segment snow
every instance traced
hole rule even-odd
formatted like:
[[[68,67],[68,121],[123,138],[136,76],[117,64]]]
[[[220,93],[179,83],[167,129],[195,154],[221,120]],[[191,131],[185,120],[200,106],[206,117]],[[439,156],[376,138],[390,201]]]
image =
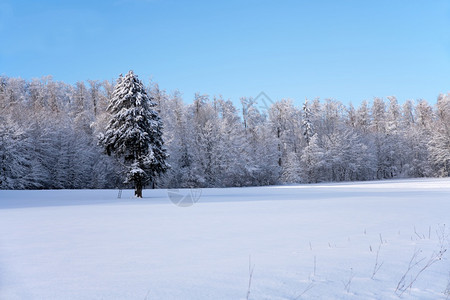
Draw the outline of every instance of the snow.
[[[197,202],[188,207],[178,207],[170,201],[167,190],[144,190],[144,199],[135,199],[131,190],[124,191],[120,200],[114,190],[0,191],[0,299],[246,299],[249,283],[249,266],[254,266],[250,287],[249,299],[399,299],[396,287],[407,269],[412,256],[417,250],[419,263],[405,276],[407,284],[440,248],[439,238],[443,229],[448,234],[450,222],[450,179],[417,179],[354,183],[276,186],[249,188],[203,189]],[[446,299],[450,286],[450,257],[446,252],[442,258],[420,273],[413,285],[402,294],[401,299]],[[372,277],[379,246],[378,272]],[[190,190],[178,190],[186,195]],[[448,235],[444,246],[449,247]]]

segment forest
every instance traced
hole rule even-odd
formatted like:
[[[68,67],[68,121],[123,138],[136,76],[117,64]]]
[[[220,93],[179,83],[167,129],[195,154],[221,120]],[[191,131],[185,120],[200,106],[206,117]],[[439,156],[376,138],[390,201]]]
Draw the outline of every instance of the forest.
[[[163,137],[169,158],[170,169],[156,181],[156,188],[186,188],[254,186],[290,183],[308,183],[426,177],[447,177],[450,171],[450,94],[440,94],[434,104],[423,100],[408,100],[400,105],[395,97],[377,98],[363,102],[357,107],[346,105],[334,99],[311,99],[296,107],[291,99],[282,99],[264,106],[258,98],[242,97],[239,106],[221,97],[195,94],[193,99],[184,99],[179,91],[169,93],[151,81],[146,88],[164,125]],[[1,76],[0,81],[0,189],[76,189],[125,188],[122,161],[106,155],[98,143],[99,136],[104,132],[108,118],[107,108],[115,83],[111,81],[88,80],[71,85],[53,80],[51,76],[30,80]]]

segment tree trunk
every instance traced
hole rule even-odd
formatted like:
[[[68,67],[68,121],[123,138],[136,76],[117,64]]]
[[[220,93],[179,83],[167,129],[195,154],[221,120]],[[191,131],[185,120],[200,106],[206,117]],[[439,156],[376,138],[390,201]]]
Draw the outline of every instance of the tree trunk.
[[[141,180],[137,180],[135,183],[135,197],[140,198],[142,198],[142,190],[143,188]]]

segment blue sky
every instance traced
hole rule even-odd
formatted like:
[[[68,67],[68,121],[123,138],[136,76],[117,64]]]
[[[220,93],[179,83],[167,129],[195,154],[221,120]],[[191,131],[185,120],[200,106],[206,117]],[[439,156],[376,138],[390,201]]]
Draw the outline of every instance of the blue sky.
[[[400,100],[424,98],[434,103],[438,94],[450,92],[450,1],[392,1],[337,1],[256,1],[250,0],[206,1],[134,0],[88,1],[50,1],[0,0],[0,75],[29,79],[51,74],[55,80],[71,83],[89,79],[111,80],[132,68],[146,84],[151,78],[167,91],[180,90],[186,102],[191,102],[195,92],[222,96],[237,102],[241,96],[257,96],[262,90],[273,99],[290,98],[301,104],[305,98],[332,98],[347,104],[351,102],[357,106],[362,100],[371,100],[375,97],[395,96]]]

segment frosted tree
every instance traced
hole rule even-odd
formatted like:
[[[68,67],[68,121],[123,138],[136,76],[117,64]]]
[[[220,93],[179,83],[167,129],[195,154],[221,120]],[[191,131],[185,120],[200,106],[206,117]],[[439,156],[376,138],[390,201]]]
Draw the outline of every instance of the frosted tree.
[[[409,176],[422,177],[433,176],[433,172],[431,167],[429,155],[429,149],[427,146],[430,140],[431,134],[433,127],[434,115],[431,107],[426,100],[419,100],[415,107],[413,119],[415,120],[411,130],[408,131],[406,136],[408,143],[409,143],[413,158],[411,163]]]
[[[273,134],[272,126],[267,121],[267,115],[261,112],[257,107],[257,101],[251,98],[241,98],[241,102],[243,107],[244,124],[244,128],[246,143],[246,147],[242,155],[247,158],[246,169],[246,181],[251,185],[263,185],[274,184],[278,182],[279,174],[281,170],[278,164],[278,143],[277,139]]]
[[[89,90],[89,94],[91,102],[93,109],[93,115],[96,116],[97,116],[98,112],[98,108],[101,95],[100,93],[101,83],[100,84],[98,80],[88,80],[88,82],[90,86]]]
[[[286,183],[299,183],[302,181],[300,176],[301,172],[301,163],[300,159],[299,154],[298,154],[294,152],[290,152],[287,157],[286,164],[287,165],[283,168],[282,177],[281,175],[282,180]]]
[[[432,127],[433,119],[434,119],[432,107],[430,106],[426,100],[420,99],[416,105],[415,112],[415,119],[420,129],[424,131],[425,133],[429,134],[433,126]]]
[[[134,183],[135,193],[136,197],[142,198],[142,189],[149,181],[153,182],[156,177],[167,170],[169,166],[166,162],[168,156],[163,145],[162,132],[163,124],[154,108],[156,104],[149,97],[142,83],[131,70],[124,77],[120,76],[115,87],[110,103],[107,109],[111,116],[105,134],[100,136],[100,142],[105,149],[108,155],[114,154],[116,156],[123,159],[126,170],[126,182]]]
[[[312,122],[312,113],[310,108],[308,105],[308,101],[306,98],[303,107],[303,114],[302,123],[303,135],[305,139],[307,145],[309,145],[311,139],[314,134],[314,132]]]
[[[13,120],[0,116],[0,189],[16,189],[31,188],[33,187],[27,179],[28,179],[31,167],[31,157],[29,140],[25,131]]]
[[[242,120],[239,115],[238,111],[230,100],[225,101],[221,97],[215,100],[216,110],[219,116],[219,133],[218,149],[221,154],[221,164],[223,165],[223,169],[221,181],[223,186],[235,186],[248,185],[247,166],[251,162],[246,155],[242,155],[248,146],[245,136],[245,132]]]
[[[196,187],[192,174],[192,157],[193,139],[191,135],[193,131],[192,127],[193,123],[188,121],[188,115],[180,93],[177,91],[167,97],[167,103],[163,106],[167,109],[162,109],[160,115],[164,122],[166,131],[165,136],[165,140],[170,156],[168,161],[172,167],[165,175],[163,179],[165,186],[178,188],[183,187]]]
[[[413,104],[411,100],[406,100],[402,107],[401,123],[403,128],[405,129],[410,127],[415,123],[414,114],[414,108]]]
[[[392,178],[395,170],[391,169],[392,163],[388,155],[388,149],[386,149],[387,144],[386,137],[386,126],[387,121],[386,114],[386,105],[383,99],[379,98],[375,98],[371,110],[371,118],[370,133],[374,136],[375,140],[376,153],[377,159],[377,179],[383,179]]]
[[[324,148],[320,145],[320,141],[317,134],[314,134],[311,138],[309,145],[305,147],[301,156],[301,177],[305,182],[310,183],[314,183],[319,182],[323,180],[322,175],[325,161],[324,160]]]
[[[349,105],[349,107],[347,110],[347,116],[346,121],[345,121],[348,126],[354,128],[356,127],[356,121],[357,117],[356,116],[356,112],[354,107],[351,102]]]
[[[437,114],[437,119],[434,130],[431,133],[431,138],[428,144],[428,148],[430,155],[430,159],[438,176],[449,176],[450,172],[450,94],[446,95],[442,94],[438,96],[436,116]]]
[[[208,95],[203,95],[196,93],[193,103],[187,108],[187,122],[192,126],[189,140],[185,141],[190,145],[188,152],[189,156],[184,157],[189,165],[191,171],[189,175],[191,184],[202,187],[214,185],[216,179],[214,173],[219,167],[217,163],[219,162],[217,150],[218,130],[218,119]]]
[[[300,123],[301,115],[297,108],[294,107],[292,100],[288,99],[283,99],[274,103],[269,110],[269,122],[271,126],[278,143],[278,165],[283,168],[289,152],[299,152],[300,140],[301,133],[300,132]]]
[[[368,104],[366,100],[364,100],[361,104],[356,113],[356,126],[361,132],[366,133],[369,131],[370,123],[370,114]]]
[[[400,134],[401,114],[400,107],[395,96],[388,97],[389,103],[386,113],[386,120],[385,124],[386,128],[384,140],[382,147],[384,155],[384,160],[388,166],[390,173],[390,177],[401,175],[403,171],[403,166],[405,163],[402,157],[402,148],[404,148],[404,140]]]

